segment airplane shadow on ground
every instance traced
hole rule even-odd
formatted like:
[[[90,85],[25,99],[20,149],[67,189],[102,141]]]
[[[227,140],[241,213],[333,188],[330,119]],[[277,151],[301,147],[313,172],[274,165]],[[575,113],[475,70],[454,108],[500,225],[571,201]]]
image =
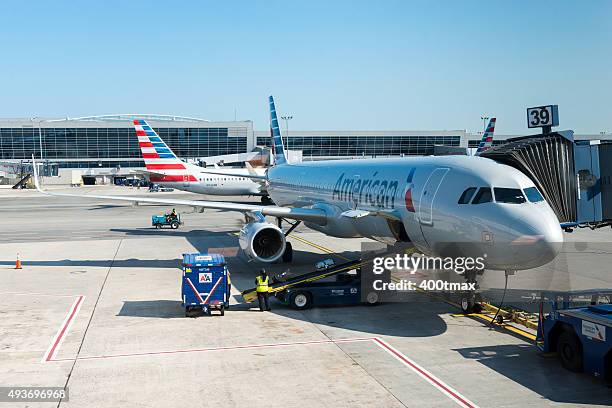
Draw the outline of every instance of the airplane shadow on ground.
[[[453,349],[467,359],[473,359],[513,381],[551,401],[565,403],[612,406],[612,393],[601,380],[589,375],[572,373],[564,369],[557,358],[541,356],[535,345],[527,344],[510,344],[508,345],[482,346],[471,348]]]
[[[322,326],[319,330],[332,333],[338,329],[342,331],[359,332],[359,336],[380,335],[402,337],[430,337],[440,335],[447,331],[447,325],[440,315],[449,312],[449,306],[438,302],[385,303],[372,306],[366,305],[340,306],[329,306],[317,307],[304,311],[294,310],[285,305],[272,301],[272,312],[290,318],[305,321]],[[257,307],[257,301],[250,306]]]

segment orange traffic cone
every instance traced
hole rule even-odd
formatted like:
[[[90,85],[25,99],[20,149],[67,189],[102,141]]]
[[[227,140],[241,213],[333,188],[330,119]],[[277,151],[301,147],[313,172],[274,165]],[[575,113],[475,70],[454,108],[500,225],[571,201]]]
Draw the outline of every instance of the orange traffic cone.
[[[15,269],[22,269],[21,259],[20,261],[19,257],[19,253],[18,252],[16,262]]]

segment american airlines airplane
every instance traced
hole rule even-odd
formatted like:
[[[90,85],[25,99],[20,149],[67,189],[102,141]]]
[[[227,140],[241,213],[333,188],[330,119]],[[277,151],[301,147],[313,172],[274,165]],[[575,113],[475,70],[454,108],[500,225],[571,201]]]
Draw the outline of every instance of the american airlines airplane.
[[[145,120],[135,120],[133,121],[146,168],[146,172],[149,176],[151,182],[181,190],[202,194],[217,195],[250,195],[261,196],[263,204],[271,204],[263,183],[244,176],[264,176],[266,169],[255,169],[251,167],[247,169],[223,169],[223,172],[213,171],[188,163],[181,161]]]
[[[486,268],[510,271],[535,268],[551,261],[556,257],[563,238],[557,217],[530,179],[515,168],[479,156],[439,156],[320,161],[288,164],[285,156],[274,101],[270,95],[269,103],[275,165],[268,169],[266,176],[251,176],[257,180],[265,180],[268,193],[277,205],[267,206],[226,202],[96,195],[85,196],[107,200],[192,206],[245,213],[245,224],[240,232],[239,241],[243,252],[251,259],[263,262],[273,262],[281,258],[288,262],[292,257],[292,249],[286,238],[300,221],[312,229],[337,237],[364,237],[387,243],[410,242],[422,253],[432,256],[452,256],[459,247],[486,250]],[[275,223],[267,221],[266,216],[293,222],[285,232]],[[142,122],[138,122],[148,137],[158,137]],[[44,192],[40,187],[35,173],[35,186],[45,194],[71,196],[76,195]]]

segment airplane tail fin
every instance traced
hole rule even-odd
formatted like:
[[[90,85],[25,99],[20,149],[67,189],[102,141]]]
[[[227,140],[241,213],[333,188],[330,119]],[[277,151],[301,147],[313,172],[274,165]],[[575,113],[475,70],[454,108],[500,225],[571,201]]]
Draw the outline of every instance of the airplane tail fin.
[[[491,118],[487,127],[480,142],[477,150],[475,155],[479,155],[484,152],[491,148],[493,144],[493,138],[496,121],[496,118]]]
[[[274,156],[275,161],[275,165],[287,164],[287,162],[284,150],[283,143],[278,122],[273,96],[269,96],[270,120],[271,131],[272,145],[272,149]]]
[[[145,120],[137,119],[133,121],[140,147],[147,171],[152,172],[151,179],[152,182],[189,182],[198,180],[189,172],[187,164],[181,161],[167,145],[149,125]]]

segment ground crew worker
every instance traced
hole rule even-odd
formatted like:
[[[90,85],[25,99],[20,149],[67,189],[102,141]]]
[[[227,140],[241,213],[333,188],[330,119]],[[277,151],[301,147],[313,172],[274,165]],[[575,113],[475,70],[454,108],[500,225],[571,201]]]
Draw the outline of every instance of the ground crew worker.
[[[268,287],[269,278],[266,273],[265,269],[261,269],[259,275],[255,278],[256,288],[260,311],[263,312],[264,310],[269,311],[271,310],[269,304],[269,285]],[[265,308],[263,307],[265,303]]]
[[[166,218],[167,222],[170,222],[176,219],[177,219],[177,213],[175,209],[173,208],[171,213],[167,214],[166,213]]]

